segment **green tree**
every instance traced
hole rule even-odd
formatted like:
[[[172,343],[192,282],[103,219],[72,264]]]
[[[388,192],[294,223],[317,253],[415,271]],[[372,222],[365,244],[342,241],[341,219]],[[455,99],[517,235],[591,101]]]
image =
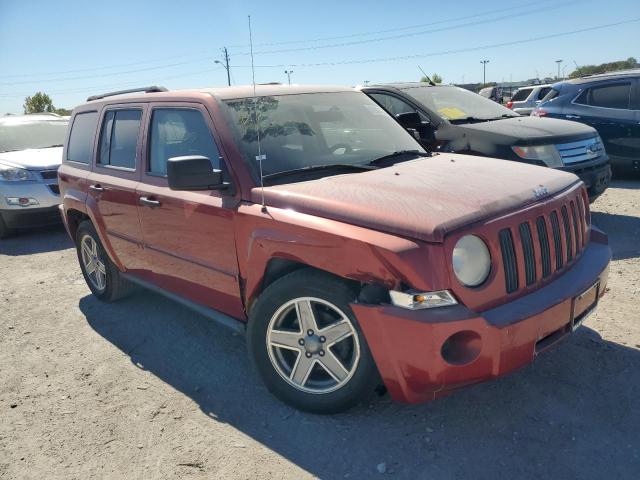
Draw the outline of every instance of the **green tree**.
[[[26,97],[25,102],[23,106],[25,114],[35,113],[50,112],[55,112],[55,108],[53,104],[52,99],[46,94],[42,92],[38,92],[32,96]]]
[[[55,113],[62,116],[68,116],[70,115],[72,110],[71,109],[61,108],[55,108]]]
[[[434,73],[430,78],[426,76],[421,77],[420,82],[428,83],[432,81],[437,84],[441,84],[443,81],[442,77],[438,74]]]
[[[580,67],[569,74],[569,78],[576,78],[582,76],[603,73],[621,70],[638,68],[640,65],[634,57],[630,57],[626,60],[610,62],[597,65],[586,65]]]

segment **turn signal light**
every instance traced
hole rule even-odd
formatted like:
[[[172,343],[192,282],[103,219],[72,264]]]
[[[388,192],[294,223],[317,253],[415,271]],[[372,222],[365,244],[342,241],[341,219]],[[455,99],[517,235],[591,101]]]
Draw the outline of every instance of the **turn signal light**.
[[[431,292],[402,292],[393,290],[389,292],[391,300],[394,305],[399,307],[413,310],[431,308],[454,305],[458,303],[450,292],[446,290]]]

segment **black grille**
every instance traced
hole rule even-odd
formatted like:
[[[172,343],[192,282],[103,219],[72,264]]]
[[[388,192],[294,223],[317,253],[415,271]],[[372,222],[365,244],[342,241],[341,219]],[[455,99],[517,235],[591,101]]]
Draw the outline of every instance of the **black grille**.
[[[534,250],[532,234],[530,226],[528,222],[519,224],[519,232],[521,240],[524,258],[526,286],[535,284],[536,276],[535,255]]]
[[[554,241],[554,245],[556,261],[556,270],[562,269],[563,263],[563,258],[561,238],[559,226],[558,216],[556,211],[553,211],[550,216],[551,220],[552,230]]]
[[[43,179],[53,179],[57,178],[57,170],[44,170],[40,172],[40,174]]]
[[[512,235],[510,229],[504,229],[499,232],[500,243],[504,267],[506,291],[509,293],[516,291],[518,288],[518,276],[516,255]]]
[[[561,211],[566,242],[567,254],[567,262],[571,262],[573,259],[573,245],[571,227],[569,223],[569,219],[568,212],[566,205],[561,208]]]
[[[577,219],[575,203],[572,200],[570,203],[572,222],[574,228],[575,248],[576,256],[577,256],[581,246],[581,230]]]
[[[551,273],[551,267],[550,252],[548,235],[546,223],[544,217],[539,217],[536,221],[536,225],[538,236],[540,249],[541,253],[542,273],[544,278],[548,277]]]
[[[581,235],[581,246],[584,246],[586,243],[586,225],[584,209],[583,205],[583,201],[581,197],[579,197],[577,202],[578,208],[578,213],[580,225]]]

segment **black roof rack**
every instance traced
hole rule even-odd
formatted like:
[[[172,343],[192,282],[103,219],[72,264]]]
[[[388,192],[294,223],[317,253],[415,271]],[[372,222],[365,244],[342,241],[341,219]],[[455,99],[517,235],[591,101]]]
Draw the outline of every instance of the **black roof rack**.
[[[87,102],[102,99],[107,97],[119,95],[139,92],[150,93],[162,92],[166,92],[169,90],[167,88],[160,86],[148,86],[150,87],[145,87],[122,90],[96,95],[91,96],[87,98]]]

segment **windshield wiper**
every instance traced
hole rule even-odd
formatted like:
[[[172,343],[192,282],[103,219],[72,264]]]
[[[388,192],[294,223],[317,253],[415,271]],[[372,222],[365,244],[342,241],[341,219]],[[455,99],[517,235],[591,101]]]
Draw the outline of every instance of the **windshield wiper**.
[[[432,155],[430,153],[418,150],[399,150],[375,159],[367,163],[366,165],[376,166],[387,161],[398,157],[409,156],[427,157]],[[409,160],[412,158],[407,158],[404,160]]]
[[[63,147],[63,145],[61,144],[55,144],[57,145],[52,145],[44,147],[39,147],[42,148],[48,148]]]
[[[499,120],[507,118],[513,118],[518,117],[521,115],[513,114],[502,114],[501,116],[488,119],[489,120]]]
[[[466,116],[468,117],[451,119],[450,122],[453,123],[463,123],[480,122],[484,122],[489,121],[494,119],[490,118],[485,118],[470,116]]]
[[[375,169],[375,167],[361,164],[324,164],[322,165],[315,165],[307,166],[295,169],[287,170],[265,175],[263,179],[273,179],[293,175],[301,174],[318,171],[329,170],[345,170],[362,171]]]

